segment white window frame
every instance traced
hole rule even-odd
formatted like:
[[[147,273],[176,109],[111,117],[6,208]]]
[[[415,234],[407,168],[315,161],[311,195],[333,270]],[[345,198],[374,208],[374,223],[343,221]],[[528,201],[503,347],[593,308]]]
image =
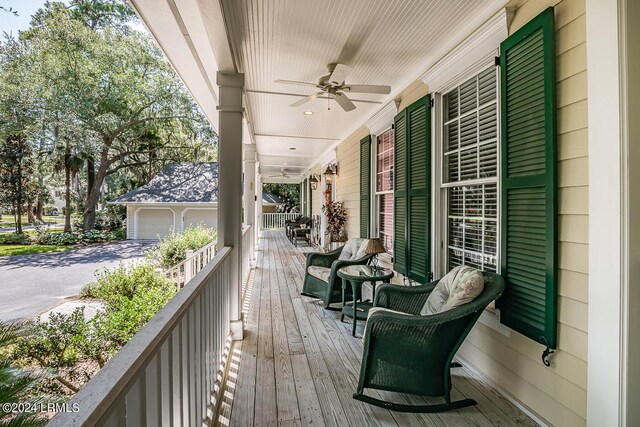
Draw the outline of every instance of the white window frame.
[[[373,235],[380,237],[380,222],[379,218],[380,214],[380,195],[394,194],[394,189],[377,192],[377,183],[378,165],[377,158],[378,152],[377,147],[378,145],[377,140],[379,136],[388,131],[393,129],[393,125],[389,123],[389,126],[375,134],[370,135],[372,139],[371,150],[371,157],[372,161],[371,174],[371,194],[373,202],[371,205],[371,220]],[[379,254],[378,259],[387,262],[390,266],[392,263],[392,255],[386,251],[384,254]],[[395,139],[394,141],[394,156],[395,154]],[[395,177],[395,166],[394,168],[394,179]]]
[[[501,137],[499,73],[498,68],[493,64],[487,64],[477,69],[470,75],[459,81],[451,88],[440,95],[440,102],[438,106],[440,112],[436,127],[439,134],[439,143],[440,154],[437,158],[439,165],[439,187],[437,191],[441,192],[442,210],[441,226],[443,231],[441,249],[442,253],[441,257],[442,268],[446,270],[447,266],[449,245],[449,228],[448,221],[449,217],[447,207],[449,206],[448,193],[449,188],[465,186],[473,186],[496,183],[496,196],[497,200],[496,209],[496,270],[499,274],[500,266],[500,241],[501,220],[500,216],[501,200],[501,156],[500,143]],[[448,152],[443,152],[444,136],[444,127],[456,118],[445,123],[443,119],[444,113],[443,102],[444,96],[459,87],[470,79],[493,67],[496,81],[496,136],[495,140],[496,146],[497,168],[495,177],[471,179],[451,182],[446,182],[444,165],[445,155],[456,150],[452,150]],[[478,145],[478,170],[480,161],[479,150],[481,145],[492,143],[492,139]],[[478,111],[489,104],[477,105],[474,110]],[[457,120],[461,119],[466,113],[458,116]],[[463,151],[459,143],[457,151]],[[481,238],[484,247],[484,232]],[[458,161],[460,167],[461,156],[459,154]],[[480,128],[478,123],[478,133]]]
[[[448,205],[449,201],[447,193],[449,188],[459,186],[461,182],[445,183],[444,154],[444,114],[443,101],[444,95],[480,73],[495,65],[491,61],[487,60],[481,62],[441,88],[433,95],[435,103],[432,112],[432,139],[434,141],[432,149],[432,162],[434,182],[432,190],[433,198],[432,207],[435,217],[440,219],[433,222],[432,234],[434,242],[434,272],[438,278],[445,274],[448,261]],[[496,182],[497,202],[496,233],[496,266],[499,275],[501,262],[501,198],[501,154],[500,89],[499,70],[496,66],[497,151],[497,173],[495,178],[480,178],[463,181],[468,185],[476,185]],[[482,314],[479,321],[489,327],[506,336],[510,336],[511,330],[499,322],[500,314],[493,302]]]

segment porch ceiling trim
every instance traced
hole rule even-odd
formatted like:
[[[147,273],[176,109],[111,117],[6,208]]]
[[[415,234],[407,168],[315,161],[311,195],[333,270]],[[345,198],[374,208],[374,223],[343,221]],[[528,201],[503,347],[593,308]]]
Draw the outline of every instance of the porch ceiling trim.
[[[508,35],[508,26],[514,11],[515,7],[506,7],[491,18],[483,25],[466,38],[425,72],[420,78],[429,88],[430,92],[444,92],[450,89],[470,74],[477,72],[477,68],[499,54],[498,49],[501,43]]]
[[[377,135],[389,128],[393,121],[394,116],[396,115],[398,111],[395,100],[386,104],[382,109],[372,116],[369,120],[365,122],[365,126],[369,129],[372,135]]]

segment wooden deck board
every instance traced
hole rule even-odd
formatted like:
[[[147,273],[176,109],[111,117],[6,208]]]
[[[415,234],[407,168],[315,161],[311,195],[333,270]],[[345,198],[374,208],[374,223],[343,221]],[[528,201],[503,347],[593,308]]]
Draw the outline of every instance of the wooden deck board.
[[[351,399],[358,381],[362,352],[363,321],[358,323],[357,337],[351,337],[351,322],[341,322],[339,312],[324,310],[318,300],[300,296],[306,259],[304,253],[313,250],[307,247],[294,247],[286,238],[282,230],[263,231],[254,276],[247,293],[251,302],[245,305],[245,338],[241,345],[234,345],[240,359],[231,408],[229,425],[238,426],[268,425],[281,426],[436,426],[440,427],[495,426],[536,426],[534,422],[517,408],[474,371],[464,367],[453,370],[453,398],[471,397],[478,401],[478,406],[439,414],[416,414],[392,412]],[[441,399],[428,399],[402,394],[370,390],[372,396],[407,404],[439,403]]]
[[[272,281],[270,299],[272,311],[272,323],[274,356],[276,383],[277,414],[279,422],[295,420],[300,420],[300,415],[294,380],[286,329],[283,313],[280,293],[281,285],[284,281],[284,276],[281,268],[276,268],[279,264],[279,251],[273,250],[269,252],[269,268],[274,276]]]

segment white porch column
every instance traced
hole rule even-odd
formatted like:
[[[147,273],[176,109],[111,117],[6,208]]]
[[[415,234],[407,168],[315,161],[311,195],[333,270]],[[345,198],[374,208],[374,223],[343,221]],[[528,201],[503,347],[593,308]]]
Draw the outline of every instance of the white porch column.
[[[244,224],[252,226],[253,230],[250,230],[252,243],[254,241],[256,222],[256,206],[257,202],[256,193],[256,149],[254,145],[245,145],[243,152],[244,161],[243,162],[244,186],[243,197],[244,195]],[[253,262],[255,251],[251,250],[251,259]]]
[[[230,308],[231,327],[232,339],[239,340],[243,338],[243,326],[241,314],[241,275],[242,207],[241,197],[242,191],[242,121],[243,117],[242,96],[244,81],[244,75],[239,73],[225,73],[217,72],[217,83],[219,87],[219,127],[218,131],[219,141],[219,164],[218,241],[220,245],[233,247],[230,257],[232,266],[229,276]]]
[[[256,240],[255,238],[256,246],[256,252],[259,248],[258,241],[260,237],[260,233],[262,228],[262,220],[263,222],[262,213],[263,183],[261,175],[258,173],[256,176],[256,195],[257,199],[256,212],[256,225],[257,225],[255,230],[256,234]]]
[[[589,164],[589,273],[587,426],[636,426],[640,417],[640,406],[637,402],[640,391],[640,326],[640,227],[637,220],[640,215],[640,176],[637,165],[640,158],[638,139],[640,132],[640,88],[637,77],[640,67],[640,55],[636,45],[640,32],[637,22],[640,18],[640,6],[636,0],[621,0],[605,2],[598,0],[587,0],[586,4]]]

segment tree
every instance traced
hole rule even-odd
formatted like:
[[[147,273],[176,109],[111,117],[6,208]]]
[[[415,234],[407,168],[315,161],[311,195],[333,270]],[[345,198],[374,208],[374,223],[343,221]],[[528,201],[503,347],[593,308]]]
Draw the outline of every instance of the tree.
[[[27,141],[25,135],[21,133],[9,134],[0,148],[0,202],[11,207],[13,213],[15,218],[15,227],[17,233],[23,233],[21,216],[24,211],[24,206],[35,199],[37,190],[32,179],[34,172],[31,146]]]
[[[300,186],[296,184],[268,183],[263,184],[263,189],[267,191],[281,199],[284,203],[284,208],[286,212],[290,212],[293,208],[300,207]]]
[[[34,86],[28,81],[23,81],[27,76],[26,70],[30,65],[25,55],[26,49],[24,44],[6,35],[5,42],[0,47],[0,145],[0,200],[0,204],[10,207],[15,217],[16,231],[22,234],[22,216],[25,204],[32,205],[37,193],[33,179],[33,151],[27,136],[34,123],[37,107]]]
[[[70,228],[70,200],[76,200],[84,218],[84,229],[94,228],[97,203],[103,192],[103,185],[112,175],[125,177],[112,182],[146,182],[170,161],[217,161],[217,136],[151,38],[146,34],[135,30],[129,23],[137,18],[125,0],[71,0],[67,2],[49,2],[32,17],[31,28],[15,37],[7,36],[0,43],[0,142],[12,134],[20,135],[34,147],[37,172],[33,182],[38,188],[35,197],[26,199],[25,205],[35,207],[37,217],[42,218],[43,205],[57,179],[54,173],[64,172],[67,201],[66,229]]]
[[[14,9],[11,7],[0,5],[0,11],[12,14],[16,16],[18,16],[18,12]]]
[[[58,172],[64,172],[65,182],[65,215],[64,232],[71,232],[71,181],[73,177],[81,168],[84,160],[80,155],[72,153],[70,145],[68,143],[60,153],[60,149],[56,154],[55,170]]]
[[[193,122],[204,122],[203,116],[152,40],[146,35],[136,31],[122,31],[109,27],[96,31],[73,17],[72,11],[55,4],[34,19],[34,27],[23,35],[33,47],[33,54],[38,65],[37,70],[47,76],[47,91],[43,93],[48,112],[56,112],[60,132],[65,133],[70,126],[81,126],[90,136],[85,152],[96,161],[93,185],[87,185],[86,207],[84,213],[84,229],[94,228],[96,207],[105,178],[124,169],[148,166],[157,160],[161,160],[173,143],[184,139],[193,129]],[[149,137],[154,133],[161,138],[161,144]]]

